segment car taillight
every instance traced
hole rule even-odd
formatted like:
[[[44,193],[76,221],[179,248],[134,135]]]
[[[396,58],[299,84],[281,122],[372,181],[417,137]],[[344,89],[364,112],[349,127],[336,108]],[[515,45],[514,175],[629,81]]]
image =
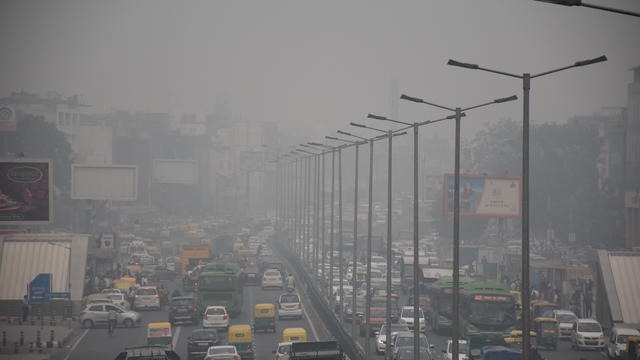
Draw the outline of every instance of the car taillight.
[[[274,359],[275,360],[280,360],[280,355],[278,354],[277,353]]]
[[[241,358],[240,357],[239,355],[235,355],[234,354],[233,359],[237,360]]]
[[[224,314],[223,317],[223,319],[227,319],[228,318],[228,314]]]
[[[205,314],[207,313],[203,314],[203,319],[205,319],[206,321],[207,317],[207,314]]]
[[[154,296],[154,297],[159,298],[159,295],[157,294],[155,295]]]
[[[175,306],[171,306],[170,305],[169,310],[174,311],[172,310],[176,310],[176,307]]]
[[[139,295],[135,295],[134,298],[138,298],[141,296]]]

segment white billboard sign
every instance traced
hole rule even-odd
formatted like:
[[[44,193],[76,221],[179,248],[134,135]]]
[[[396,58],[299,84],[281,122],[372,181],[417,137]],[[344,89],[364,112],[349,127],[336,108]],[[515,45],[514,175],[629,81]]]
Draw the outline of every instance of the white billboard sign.
[[[101,200],[124,201],[133,201],[137,200],[137,166],[131,165],[112,165],[102,166],[78,164],[72,164],[72,190],[71,199],[78,199]]]
[[[152,180],[154,183],[177,184],[198,184],[198,162],[194,160],[155,159],[153,161],[153,169]]]

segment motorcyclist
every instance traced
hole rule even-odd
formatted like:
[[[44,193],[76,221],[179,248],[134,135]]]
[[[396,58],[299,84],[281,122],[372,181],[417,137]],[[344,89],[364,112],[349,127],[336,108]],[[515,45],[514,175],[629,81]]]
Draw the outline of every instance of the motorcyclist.
[[[295,287],[295,280],[292,274],[289,274],[286,279],[286,285],[287,289],[294,289]]]

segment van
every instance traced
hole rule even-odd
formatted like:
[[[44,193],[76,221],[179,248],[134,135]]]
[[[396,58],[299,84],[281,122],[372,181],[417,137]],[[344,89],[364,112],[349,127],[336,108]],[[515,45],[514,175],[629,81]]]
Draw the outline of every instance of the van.
[[[640,336],[640,331],[632,328],[614,327],[607,341],[607,352],[610,358],[616,359],[620,359],[624,358],[626,350],[627,342],[627,338],[634,336]]]
[[[572,348],[577,350],[586,349],[604,350],[605,346],[605,340],[602,328],[598,321],[591,319],[577,319],[573,326],[572,343]]]

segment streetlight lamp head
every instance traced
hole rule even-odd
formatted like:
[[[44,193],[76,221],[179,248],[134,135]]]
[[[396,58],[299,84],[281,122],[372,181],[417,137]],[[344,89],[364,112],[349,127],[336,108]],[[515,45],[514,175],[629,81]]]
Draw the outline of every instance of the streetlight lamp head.
[[[471,69],[478,69],[479,67],[479,65],[475,64],[466,63],[455,61],[457,60],[449,59],[447,63],[448,65],[466,68]]]
[[[398,136],[406,135],[408,133],[405,131],[402,132],[393,134],[394,138],[396,136]]]
[[[331,140],[335,140],[339,141],[339,139],[335,137],[329,136],[325,136],[325,138]]]
[[[494,103],[502,103],[516,100],[519,98],[515,95],[511,95],[513,96],[502,98],[496,99],[495,98]]]
[[[344,135],[350,136],[354,136],[353,135],[347,132],[341,130],[337,130],[337,133]]]
[[[536,1],[548,3],[561,5],[568,6],[578,6],[582,5],[582,1],[580,0],[534,0]]]
[[[424,101],[424,100],[419,98],[413,97],[403,94],[402,94],[400,98],[400,99],[409,101],[419,103],[423,103]]]
[[[318,146],[324,146],[323,144],[315,142],[308,142],[309,145]]]
[[[350,125],[353,126],[363,128],[367,128],[367,126],[365,125],[352,122],[350,122]]]
[[[580,61],[575,62],[574,66],[577,67],[589,65],[601,62],[607,61],[606,55],[605,57],[604,55],[602,56],[592,59]]]
[[[367,117],[367,118],[379,120],[389,120],[386,117],[382,116],[380,116],[372,114],[368,114]]]

